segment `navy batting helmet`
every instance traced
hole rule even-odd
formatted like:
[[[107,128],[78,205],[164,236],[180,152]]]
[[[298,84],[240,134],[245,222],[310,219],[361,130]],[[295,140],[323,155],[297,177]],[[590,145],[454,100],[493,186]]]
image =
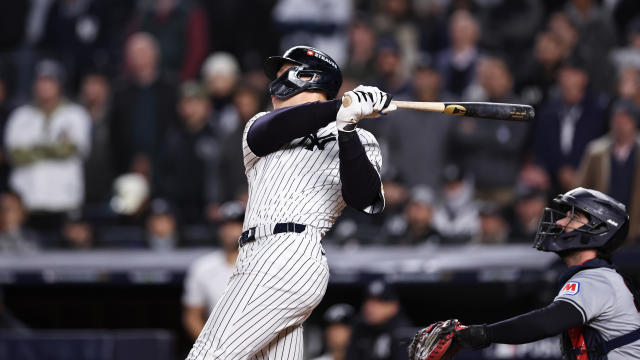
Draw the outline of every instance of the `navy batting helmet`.
[[[609,255],[622,244],[628,234],[629,218],[625,206],[613,198],[598,191],[579,187],[568,192],[557,196],[550,207],[545,209],[534,240],[534,248],[543,251],[562,252],[568,250],[593,248],[598,250],[605,255]],[[568,224],[559,225],[557,221],[566,217],[575,220],[574,213],[579,212],[587,216],[588,222],[572,231],[564,232]]]
[[[329,100],[335,98],[342,83],[342,76],[339,68],[335,61],[329,56],[320,50],[307,46],[295,46],[286,51],[283,56],[274,56],[270,57],[265,61],[264,70],[268,78],[272,80],[269,87],[270,94],[279,98],[287,98],[303,91],[312,90],[316,90],[324,92]],[[291,63],[295,65],[286,71],[278,77],[277,73],[284,63]]]

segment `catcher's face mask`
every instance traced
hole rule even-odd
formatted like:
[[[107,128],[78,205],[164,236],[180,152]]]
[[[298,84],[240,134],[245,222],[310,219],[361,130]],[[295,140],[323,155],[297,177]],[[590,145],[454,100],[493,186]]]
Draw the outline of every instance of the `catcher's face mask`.
[[[590,218],[588,214],[576,209],[573,205],[560,204],[554,208],[545,208],[543,215],[539,223],[537,232],[534,241],[533,247],[542,251],[550,251],[557,252],[566,250],[590,247],[590,239],[595,236],[601,233],[603,229],[601,221],[594,217]]]
[[[270,83],[269,90],[270,94],[280,99],[284,99],[307,90],[322,90],[318,81],[322,80],[321,71],[305,69],[304,66],[293,66],[285,71],[282,75],[277,78]]]

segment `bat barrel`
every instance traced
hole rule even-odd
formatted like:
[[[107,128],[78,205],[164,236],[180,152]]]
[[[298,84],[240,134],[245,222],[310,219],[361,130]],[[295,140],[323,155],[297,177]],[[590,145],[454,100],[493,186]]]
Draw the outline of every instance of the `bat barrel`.
[[[450,114],[482,118],[488,118],[500,120],[527,122],[533,120],[535,113],[534,109],[528,105],[514,104],[498,103],[476,102],[459,102],[457,103],[445,103],[444,113]]]

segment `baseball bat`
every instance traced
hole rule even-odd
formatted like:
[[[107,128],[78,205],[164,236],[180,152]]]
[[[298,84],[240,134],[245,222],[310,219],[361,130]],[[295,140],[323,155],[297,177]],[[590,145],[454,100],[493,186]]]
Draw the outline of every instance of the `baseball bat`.
[[[535,113],[534,109],[530,105],[501,103],[479,102],[422,102],[400,101],[391,101],[391,104],[384,113],[398,109],[410,109],[433,112],[443,113],[452,115],[501,120],[526,122],[533,120]],[[344,96],[342,100],[343,106],[348,107],[352,101],[349,96]]]

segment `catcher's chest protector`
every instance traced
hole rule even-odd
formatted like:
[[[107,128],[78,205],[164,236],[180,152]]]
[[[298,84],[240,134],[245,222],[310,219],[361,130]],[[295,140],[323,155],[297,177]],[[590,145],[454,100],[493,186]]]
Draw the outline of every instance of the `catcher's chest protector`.
[[[598,331],[588,326],[578,326],[562,334],[561,342],[563,357],[569,360],[607,360],[607,353],[602,353],[600,350],[606,342]]]

